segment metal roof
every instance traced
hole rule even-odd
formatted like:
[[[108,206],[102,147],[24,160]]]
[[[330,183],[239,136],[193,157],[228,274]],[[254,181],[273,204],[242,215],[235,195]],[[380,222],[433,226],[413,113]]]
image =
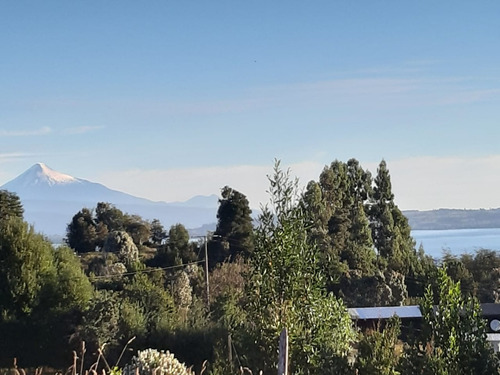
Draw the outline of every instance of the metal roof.
[[[420,309],[418,305],[413,305],[409,306],[399,306],[377,307],[349,308],[348,311],[352,319],[361,320],[389,319],[395,315],[401,318],[421,318],[422,316]]]

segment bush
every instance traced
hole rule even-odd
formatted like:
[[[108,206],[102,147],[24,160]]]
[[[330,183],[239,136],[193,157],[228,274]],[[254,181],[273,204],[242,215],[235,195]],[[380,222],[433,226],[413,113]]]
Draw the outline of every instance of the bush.
[[[132,363],[124,367],[123,371],[123,375],[135,375],[137,372],[141,375],[189,375],[194,374],[185,365],[177,360],[173,354],[168,351],[158,351],[155,349],[148,349],[138,352],[138,354],[132,358]]]

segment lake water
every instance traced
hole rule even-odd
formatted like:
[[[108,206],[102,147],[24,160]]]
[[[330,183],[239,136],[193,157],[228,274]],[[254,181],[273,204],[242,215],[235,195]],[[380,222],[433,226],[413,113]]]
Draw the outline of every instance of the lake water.
[[[485,249],[500,251],[500,228],[486,229],[469,229],[447,230],[413,230],[411,233],[416,242],[417,250],[421,243],[424,248],[425,253],[435,258],[440,258],[444,250],[448,251],[452,254],[459,255],[465,253],[469,253],[473,254],[476,250]]]

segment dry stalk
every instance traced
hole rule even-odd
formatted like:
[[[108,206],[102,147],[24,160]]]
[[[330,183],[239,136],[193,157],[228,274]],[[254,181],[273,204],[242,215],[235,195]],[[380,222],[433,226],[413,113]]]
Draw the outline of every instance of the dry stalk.
[[[11,374],[18,375],[20,375],[19,370],[17,368],[17,359],[18,358],[14,357],[13,362],[13,368],[11,372]]]
[[[108,371],[111,372],[111,369],[108,363],[103,354],[102,348],[99,348],[98,351],[100,358],[101,356],[106,366]],[[102,374],[105,375],[105,374],[106,373]],[[104,348],[104,345],[103,346]],[[103,370],[104,372],[104,369]]]
[[[115,367],[118,367],[118,365],[128,345],[134,341],[136,337],[137,336],[134,336],[127,342],[122,350],[120,355],[115,365]]]
[[[202,367],[200,371],[200,375],[202,375],[207,368],[207,365],[208,361],[206,360],[202,363]]]
[[[83,375],[84,359],[86,351],[85,341],[82,341],[81,348],[81,357],[80,371],[80,375]]]

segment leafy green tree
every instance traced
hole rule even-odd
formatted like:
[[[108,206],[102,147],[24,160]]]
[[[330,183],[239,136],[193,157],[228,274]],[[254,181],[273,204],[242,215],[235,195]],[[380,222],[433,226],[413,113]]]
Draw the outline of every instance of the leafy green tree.
[[[192,262],[196,260],[197,256],[194,250],[195,244],[190,242],[190,236],[188,231],[183,224],[176,224],[171,226],[168,237],[167,246],[167,257],[169,260],[168,265],[177,264],[183,264]]]
[[[120,334],[121,300],[119,293],[115,291],[105,290],[96,290],[90,302],[89,307],[83,314],[83,320],[78,331],[78,338],[86,342],[86,346],[89,348],[89,352],[97,352],[97,349],[105,347],[107,352],[116,348],[123,339]]]
[[[65,240],[69,247],[70,247],[79,253],[83,253],[95,251],[97,243],[96,225],[94,221],[92,211],[86,208],[84,208],[74,215],[67,227]]]
[[[158,340],[165,331],[172,331],[179,321],[173,298],[157,280],[142,273],[138,273],[124,287],[123,297],[131,304],[135,305],[141,313],[145,317],[148,339],[154,340]],[[151,342],[152,347],[158,347],[157,343]]]
[[[96,224],[101,223],[107,227],[109,232],[114,231],[125,230],[125,224],[126,216],[122,211],[112,204],[105,202],[98,202],[95,210],[96,216]]]
[[[2,221],[7,219],[13,217],[23,218],[24,209],[19,198],[15,193],[4,190],[0,190],[0,220]]]
[[[227,186],[225,186],[222,190],[217,213],[217,227],[210,245],[210,256],[212,259],[212,264],[222,262],[226,260],[234,261],[237,256],[247,257],[252,253],[254,248],[253,237],[253,223],[251,215],[252,211],[249,207],[249,203],[245,195]]]
[[[0,222],[0,319],[4,319],[28,316],[41,303],[40,298],[47,285],[47,280],[55,274],[53,259],[53,250],[51,244],[44,239],[42,235],[35,233],[34,229],[17,216]]]
[[[145,220],[141,217],[137,215],[126,215],[124,222],[124,226],[125,230],[132,238],[136,246],[140,247],[149,239],[151,231],[150,224]]]
[[[460,260],[471,275],[473,279],[474,294],[482,303],[496,303],[500,302],[500,256],[496,251],[484,249],[479,249],[474,255],[468,254],[461,255]]]
[[[164,240],[168,237],[165,229],[161,223],[158,219],[154,219],[151,223],[150,230],[150,239],[152,243],[156,246],[160,246]]]
[[[446,267],[447,273],[451,278],[455,282],[460,282],[461,291],[463,295],[470,296],[475,296],[476,294],[474,278],[473,274],[470,272],[460,258],[448,252],[443,255],[441,262]],[[489,272],[493,271],[490,268]]]
[[[82,271],[79,260],[71,250],[63,246],[55,250],[51,243],[20,218],[12,217],[0,222],[0,337],[8,337],[10,340],[0,340],[0,362],[13,357],[22,357],[25,364],[36,365],[44,364],[50,361],[52,365],[61,364],[58,360],[69,355],[72,348],[68,343],[68,339],[73,333],[82,312],[87,308],[92,289],[89,281]]]
[[[49,274],[53,277],[47,279],[47,287],[41,299],[41,307],[45,314],[49,309],[59,313],[70,312],[74,310],[79,311],[83,311],[88,305],[88,303],[92,296],[93,288],[88,278],[83,272],[79,258],[67,246],[59,246],[57,251],[53,251],[53,262],[56,272]]]
[[[400,333],[400,320],[396,317],[392,317],[383,327],[381,326],[376,330],[367,331],[362,334],[357,346],[358,352],[356,359],[355,366],[359,375],[401,375],[397,370],[399,362],[399,354],[397,351],[398,338]]]
[[[479,303],[475,298],[462,296],[459,283],[453,282],[446,272],[446,268],[440,268],[438,278],[439,292],[436,296],[430,286],[427,290],[422,305],[423,322],[420,332],[415,338],[410,339],[401,363],[401,370],[414,374],[462,374],[466,375],[493,374],[498,373],[498,361],[486,339],[486,328]]]
[[[269,178],[270,184],[270,200],[271,208],[265,206],[259,218],[259,224],[256,230],[255,250],[251,258],[252,274],[247,287],[248,306],[244,309],[248,312],[248,326],[244,328],[250,332],[257,346],[253,366],[268,371],[276,365],[275,354],[278,346],[278,338],[282,329],[286,327],[289,331],[290,343],[290,362],[295,373],[324,373],[324,368],[346,367],[346,356],[354,336],[351,320],[342,302],[333,296],[324,292],[324,280],[318,263],[316,247],[308,240],[306,218],[299,202],[297,182],[290,179],[288,172],[283,172],[280,168],[279,162],[276,162],[273,176]]]

